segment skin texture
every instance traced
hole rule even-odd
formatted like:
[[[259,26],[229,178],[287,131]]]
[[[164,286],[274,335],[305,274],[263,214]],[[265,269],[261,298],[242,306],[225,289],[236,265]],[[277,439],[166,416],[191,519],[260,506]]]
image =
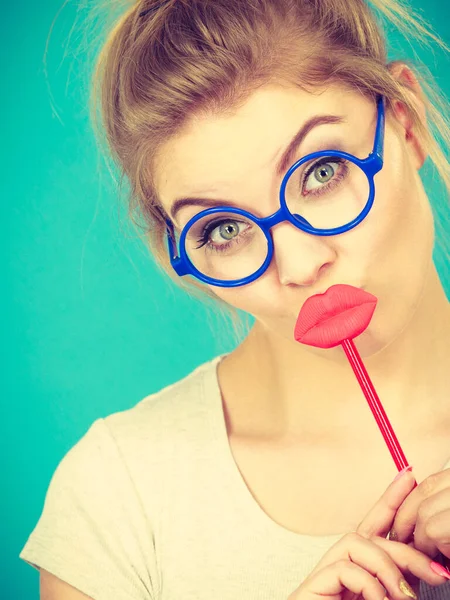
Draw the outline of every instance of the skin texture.
[[[61,580],[51,573],[41,568],[40,573],[40,600],[92,600],[92,597],[86,595],[66,582]]]

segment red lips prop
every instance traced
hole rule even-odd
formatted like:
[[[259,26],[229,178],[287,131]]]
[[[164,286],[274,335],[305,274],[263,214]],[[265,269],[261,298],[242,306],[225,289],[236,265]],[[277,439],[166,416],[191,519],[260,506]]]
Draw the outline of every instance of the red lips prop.
[[[300,343],[322,348],[329,348],[342,344],[344,350],[355,374],[398,470],[400,471],[407,467],[408,463],[359,354],[352,339],[358,336],[368,327],[377,303],[377,298],[371,294],[353,286],[338,284],[329,288],[326,293],[310,297],[304,304],[299,314],[295,328],[294,337]]]
[[[338,345],[345,339],[351,339],[361,334],[369,324],[377,303],[376,297],[360,289],[341,284],[330,287],[326,293],[313,296],[306,301],[300,312],[295,329],[294,336],[296,340],[302,343],[323,348],[330,348]]]

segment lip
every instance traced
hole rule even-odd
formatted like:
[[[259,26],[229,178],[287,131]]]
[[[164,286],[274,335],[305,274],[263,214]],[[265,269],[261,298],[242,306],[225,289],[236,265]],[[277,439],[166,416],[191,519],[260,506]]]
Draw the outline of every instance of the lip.
[[[302,343],[324,348],[328,348],[338,345],[345,339],[350,339],[358,336],[367,328],[377,304],[377,298],[363,289],[344,284],[337,284],[330,287],[326,292],[312,296],[306,300],[299,313],[294,333],[295,339]]]

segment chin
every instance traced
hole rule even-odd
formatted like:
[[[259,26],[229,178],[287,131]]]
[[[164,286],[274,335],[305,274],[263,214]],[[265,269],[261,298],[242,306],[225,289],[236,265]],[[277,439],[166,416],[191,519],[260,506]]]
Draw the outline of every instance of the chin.
[[[359,336],[353,340],[355,345],[362,358],[369,358],[374,356],[383,351],[393,343],[400,333],[400,331],[390,329],[389,332],[385,331],[384,332],[378,328],[369,324],[368,328]]]

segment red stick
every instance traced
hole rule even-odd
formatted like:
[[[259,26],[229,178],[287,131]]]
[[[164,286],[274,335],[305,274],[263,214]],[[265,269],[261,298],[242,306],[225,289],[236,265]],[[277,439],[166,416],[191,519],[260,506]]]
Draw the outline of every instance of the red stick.
[[[342,340],[342,345],[345,352],[372,412],[398,470],[400,471],[409,465],[383,407],[354,343],[351,339]]]

